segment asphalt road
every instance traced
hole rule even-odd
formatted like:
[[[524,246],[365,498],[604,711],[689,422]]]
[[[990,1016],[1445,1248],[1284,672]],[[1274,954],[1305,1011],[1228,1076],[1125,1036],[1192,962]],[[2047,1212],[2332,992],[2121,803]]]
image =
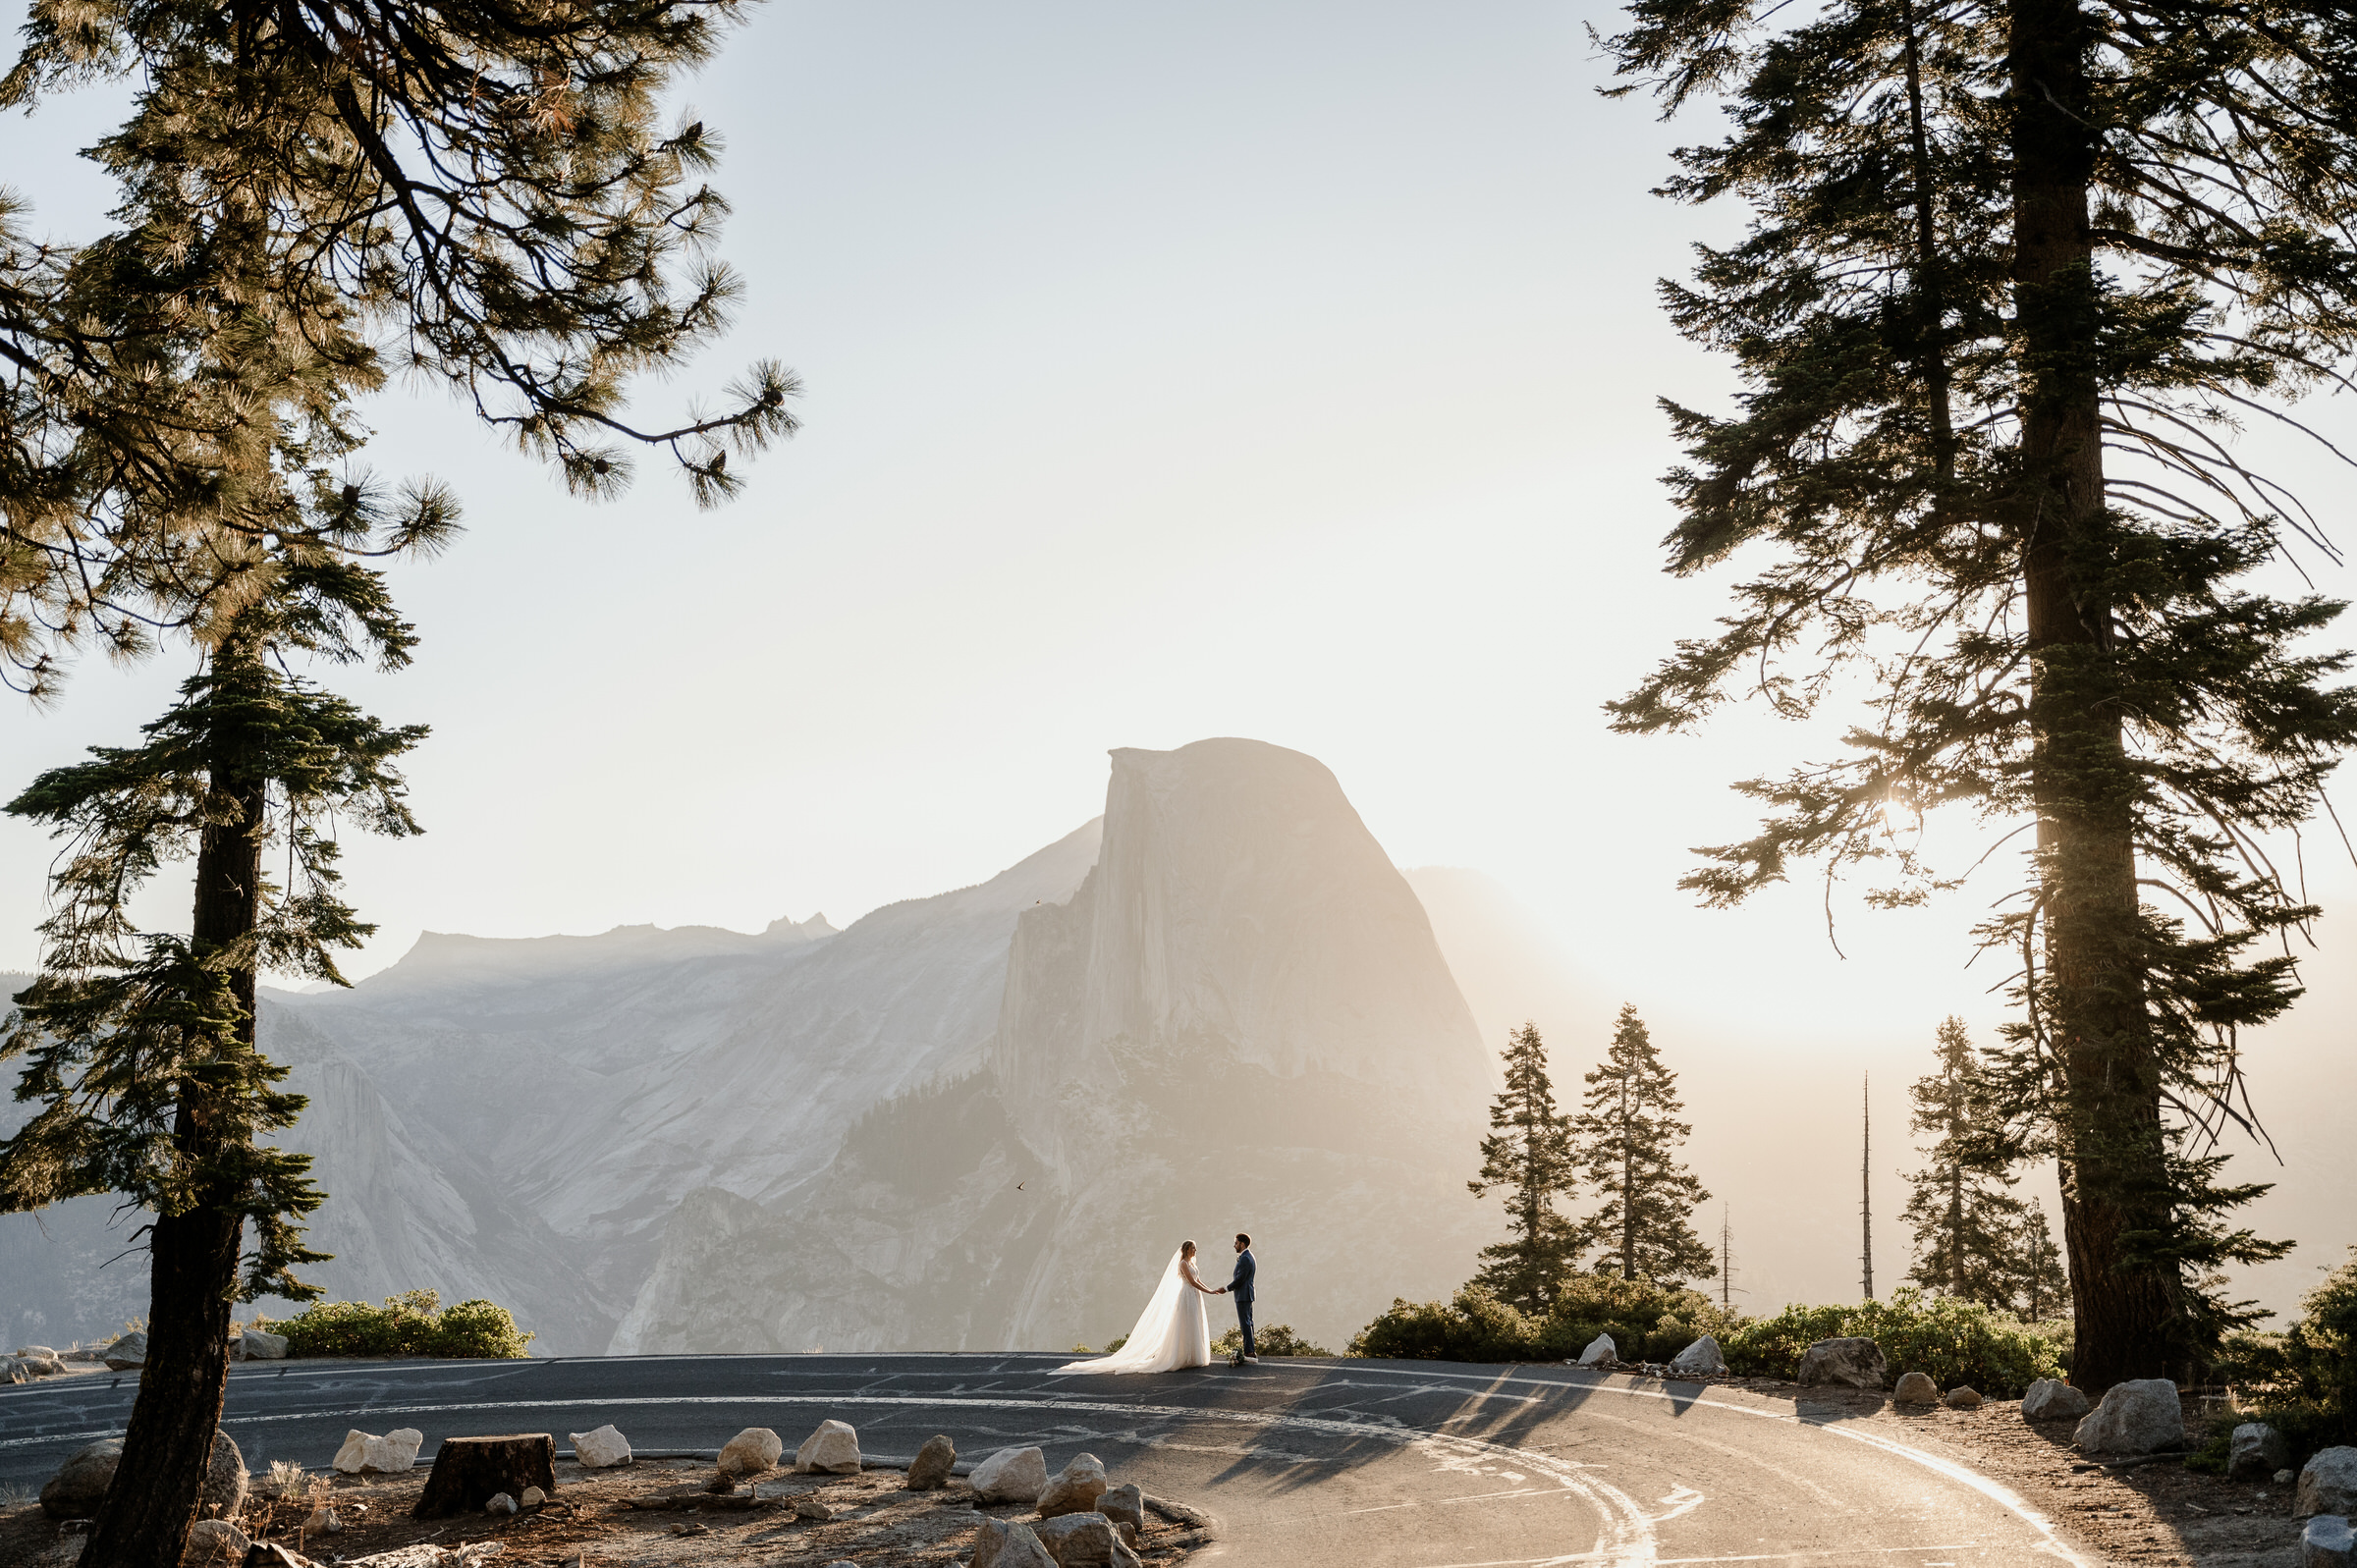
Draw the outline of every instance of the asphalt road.
[[[248,1365],[232,1370],[225,1423],[255,1469],[278,1457],[323,1468],[348,1430],[421,1429],[429,1452],[442,1435],[535,1430],[564,1435],[612,1421],[641,1452],[714,1449],[745,1426],[773,1427],[791,1447],[824,1417],[852,1422],[869,1453],[909,1455],[935,1431],[950,1433],[966,1459],[1017,1442],[1044,1445],[1052,1470],[1082,1448],[1099,1454],[1114,1476],[1214,1514],[1220,1537],[1208,1554],[1225,1568],[1534,1568],[1547,1564],[1792,1563],[1928,1568],[2090,1562],[2015,1496],[1966,1469],[1865,1430],[1834,1408],[1781,1407],[1704,1386],[1555,1368],[1492,1368],[1370,1361],[1276,1361],[1149,1377],[1052,1378],[1054,1355],[963,1355],[657,1357],[509,1362]],[[121,1431],[134,1389],[128,1379],[85,1377],[0,1389],[0,1485],[36,1487],[76,1446]]]

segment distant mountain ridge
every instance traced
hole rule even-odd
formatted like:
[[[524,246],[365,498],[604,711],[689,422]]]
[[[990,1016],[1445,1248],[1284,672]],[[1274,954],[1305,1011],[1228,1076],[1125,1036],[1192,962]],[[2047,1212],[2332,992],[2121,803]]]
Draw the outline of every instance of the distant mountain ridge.
[[[312,1106],[288,1142],[312,1153],[329,1198],[311,1234],[336,1259],[311,1272],[336,1297],[370,1298],[420,1285],[511,1303],[547,1354],[657,1349],[1052,1347],[1118,1334],[1182,1228],[1210,1245],[1223,1225],[1263,1231],[1273,1313],[1333,1339],[1400,1294],[1438,1293],[1464,1276],[1488,1223],[1461,1187],[1492,1065],[1417,898],[1316,760],[1258,741],[1215,739],[1171,752],[1116,751],[1106,814],[981,885],[879,908],[840,932],[821,917],[752,933],[628,926],[598,936],[497,940],[429,933],[397,964],[349,991],[264,997],[261,1040]],[[0,1303],[27,1337],[84,1331],[83,1319],[127,1317],[143,1297],[143,1258],[102,1271],[104,1200],[53,1212],[45,1238],[27,1216],[0,1218]]]
[[[1415,895],[1315,759],[1256,742],[1222,739],[1168,752],[1115,751],[1100,857],[1073,894],[1018,915],[996,1027],[978,1069],[880,1104],[852,1132],[825,1175],[780,1202],[753,1206],[717,1190],[691,1194],[672,1219],[649,1280],[614,1341],[617,1351],[748,1350],[1060,1347],[1124,1333],[1177,1243],[1197,1238],[1217,1278],[1235,1229],[1256,1235],[1265,1312],[1320,1339],[1340,1342],[1398,1294],[1442,1294],[1469,1273],[1486,1217],[1464,1195],[1462,1172],[1484,1125],[1490,1062]]]

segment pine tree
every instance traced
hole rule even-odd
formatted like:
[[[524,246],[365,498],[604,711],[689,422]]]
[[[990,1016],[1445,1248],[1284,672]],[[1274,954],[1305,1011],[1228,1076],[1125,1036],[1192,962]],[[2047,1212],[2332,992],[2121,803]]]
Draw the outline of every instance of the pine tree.
[[[41,975],[24,992],[0,1041],[0,1058],[24,1060],[16,1097],[41,1107],[0,1149],[0,1211],[25,1211],[85,1195],[117,1192],[145,1212],[151,1281],[148,1355],[126,1435],[126,1457],[207,1453],[219,1419],[232,1302],[267,1293],[299,1299],[317,1294],[292,1271],[324,1256],[301,1244],[299,1220],[322,1200],[306,1175],[310,1159],[267,1147],[261,1138],[293,1123],[304,1101],[276,1087],[286,1073],[255,1049],[256,977],[263,967],[337,982],[333,948],[355,946],[371,931],[341,898],[331,819],[397,836],[416,832],[394,762],[424,736],[422,727],[390,729],[279,668],[278,657],[322,642],[318,630],[347,631],[353,606],[375,609],[365,573],[320,596],[287,580],[266,600],[246,606],[140,747],[96,749],[90,761],[42,774],[6,808],[69,840],[55,873]],[[202,1471],[164,1464],[138,1488],[116,1480],[85,1547],[102,1561],[154,1561],[154,1542],[182,1541],[194,1515]],[[128,902],[162,865],[193,857],[195,896],[189,935],[140,933],[131,923]],[[289,885],[272,881],[271,865],[287,867]]]
[[[631,380],[675,367],[725,327],[740,282],[709,250],[727,202],[702,180],[720,143],[700,120],[663,130],[660,100],[679,73],[708,60],[743,10],[740,0],[692,0],[660,6],[591,0],[532,14],[467,0],[403,10],[33,0],[17,63],[0,81],[0,111],[91,83],[137,83],[132,117],[88,153],[118,185],[123,228],[79,243],[33,243],[15,201],[0,204],[0,657],[13,684],[53,697],[65,653],[93,639],[114,654],[144,651],[161,628],[204,634],[239,550],[216,548],[224,532],[244,546],[350,547],[337,511],[307,517],[272,504],[267,476],[217,460],[284,421],[317,418],[403,371],[441,385],[522,451],[553,461],[576,494],[612,498],[630,483],[631,448],[665,451],[707,504],[740,484],[728,461],[793,430],[794,377],[773,362],[757,363],[711,408],[651,428],[625,417]]]
[[[1690,1125],[1674,1119],[1684,1107],[1675,1096],[1675,1074],[1666,1068],[1633,1005],[1621,1007],[1606,1060],[1585,1076],[1584,1110],[1571,1122],[1575,1158],[1605,1201],[1580,1229],[1580,1247],[1602,1249],[1593,1266],[1599,1271],[1662,1284],[1712,1277],[1717,1271],[1711,1252],[1691,1226],[1689,1216],[1711,1196],[1684,1166],[1675,1162],[1675,1151],[1691,1132]]]
[[[27,1063],[17,1092],[43,1107],[0,1154],[0,1205],[18,1209],[107,1186],[150,1205],[151,1347],[109,1500],[83,1549],[84,1568],[141,1568],[180,1557],[225,1389],[227,1303],[257,1288],[301,1295],[299,1220],[316,1199],[301,1169],[256,1141],[301,1108],[252,1047],[255,977],[265,966],[333,975],[328,951],[366,930],[333,893],[333,852],[317,815],[345,805],[406,833],[390,763],[415,732],[386,730],[287,673],[301,657],[399,660],[410,642],[368,563],[387,553],[433,551],[456,527],[456,502],[429,480],[388,486],[360,467],[356,403],[401,369],[437,383],[587,498],[619,495],[637,446],[668,454],[705,505],[737,488],[729,461],[792,431],[793,377],[764,361],[706,410],[646,426],[626,417],[631,383],[675,368],[722,328],[739,286],[709,250],[725,203],[701,179],[719,148],[700,121],[665,130],[659,104],[679,72],[707,59],[741,10],[733,0],[649,6],[595,0],[533,12],[462,2],[403,10],[34,1],[0,108],[21,108],[91,81],[131,84],[130,117],[90,154],[117,185],[116,229],[76,243],[35,245],[0,212],[0,655],[20,688],[53,697],[64,655],[89,642],[134,655],[178,632],[204,655],[205,670],[144,745],[42,777],[17,806],[78,840],[61,873],[41,980],[25,998],[5,1050]],[[133,887],[182,847],[195,853],[192,924],[185,938],[135,934],[104,890]],[[274,891],[261,852],[283,845],[296,886]]]
[[[2003,1146],[1992,1144],[1987,1133],[2001,1117],[1963,1020],[1950,1016],[1938,1029],[1936,1051],[1938,1070],[1913,1085],[1913,1130],[1931,1136],[1924,1168],[1905,1177],[1912,1191],[1902,1217],[1913,1226],[1914,1264],[1907,1278],[1929,1289],[1992,1307],[2008,1305],[2016,1272],[2018,1229],[2025,1206],[2007,1190],[2015,1183]]]
[[[2014,1229],[2010,1251],[2009,1303],[2026,1322],[2045,1322],[2069,1300],[2069,1281],[2041,1205],[2034,1199]]]
[[[2341,5],[2188,0],[1838,0],[1799,13],[1727,0],[1635,0],[1629,29],[1609,41],[1626,91],[1652,88],[1670,113],[1701,98],[1726,106],[1725,138],[1681,150],[1671,197],[1744,200],[1752,225],[1663,295],[1682,333],[1733,356],[1743,387],[1726,413],[1669,406],[1690,460],[1670,476],[1681,515],[1668,541],[1672,570],[1688,574],[1739,557],[1750,567],[1716,636],[1684,642],[1613,715],[1623,732],[1682,729],[1744,695],[1804,717],[1858,673],[1872,695],[1835,760],[1739,785],[1769,810],[1757,837],[1718,848],[1686,885],[1728,904],[1816,858],[1828,879],[1874,869],[1870,903],[1914,903],[1960,879],[1924,859],[1909,819],[1946,804],[2030,839],[2021,890],[1980,939],[2018,963],[2001,1093],[2059,1163],[2081,1382],[2179,1374],[2235,1315],[2197,1284],[2220,1264],[2281,1254],[2228,1217],[2262,1188],[2224,1182],[2218,1134],[2246,1111],[2238,1034],[2279,1014],[2299,993],[2293,957],[2267,945],[2317,913],[2275,870],[2264,840],[2312,817],[2329,772],[2357,734],[2347,657],[2319,646],[2341,604],[2258,591],[2249,574],[2271,559],[2324,546],[2299,502],[2228,446],[2240,417],[2297,427],[2288,400],[2339,381],[2357,340],[2357,38]]]
[[[1494,1099],[1490,1118],[1493,1134],[1483,1139],[1480,1177],[1467,1185],[1477,1199],[1496,1187],[1506,1190],[1510,1238],[1482,1249],[1483,1266],[1474,1278],[1507,1302],[1526,1312],[1543,1313],[1553,1306],[1561,1277],[1576,1257],[1579,1242],[1572,1222],[1555,1209],[1555,1201],[1574,1194],[1576,1173],[1570,1153],[1570,1120],[1557,1109],[1543,1041],[1532,1021],[1510,1034],[1506,1054],[1506,1089]]]

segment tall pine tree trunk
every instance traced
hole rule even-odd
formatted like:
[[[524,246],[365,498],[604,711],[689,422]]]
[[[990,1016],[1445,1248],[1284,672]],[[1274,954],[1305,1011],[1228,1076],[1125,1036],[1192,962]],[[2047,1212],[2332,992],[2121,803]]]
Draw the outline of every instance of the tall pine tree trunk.
[[[1635,1159],[1630,1083],[1624,1077],[1620,1091],[1622,1133],[1622,1277],[1632,1281],[1637,1277],[1634,1261],[1637,1220],[1635,1198]]]
[[[150,1229],[151,1280],[147,1350],[121,1460],[80,1563],[82,1568],[153,1568],[178,1562],[196,1511],[224,1403],[228,1332],[237,1292],[242,1221],[227,1192],[200,1193],[184,1213],[157,1216]],[[257,920],[267,792],[253,734],[231,722],[215,732],[210,768],[211,807],[225,818],[202,829],[193,894],[192,950],[200,960],[250,936]],[[192,1078],[181,1083],[173,1141],[181,1160],[216,1169],[232,1135],[213,1123],[203,1087]],[[237,1036],[249,1049],[255,1042],[256,973],[249,955],[226,976],[238,1011]],[[233,641],[212,655],[216,674],[255,660],[256,651]]]
[[[2063,1075],[2060,1130],[2063,1218],[2076,1313],[2075,1381],[2095,1391],[2124,1379],[2162,1376],[2167,1364],[2172,1284],[2157,1267],[2124,1263],[2123,1236],[2151,1221],[2139,1209],[2162,1184],[2159,1086],[2139,977],[2132,796],[2120,709],[2109,685],[2113,618],[2107,572],[2114,564],[2106,513],[2097,367],[2098,305],[2089,230],[2089,193],[2096,149],[2087,70],[2091,30],[2075,0],[2011,0],[2009,16],[2016,301],[2028,374],[2022,426],[2026,486],[2019,518],[2028,634],[2032,657],[2033,788],[2039,819],[2048,1030]]]

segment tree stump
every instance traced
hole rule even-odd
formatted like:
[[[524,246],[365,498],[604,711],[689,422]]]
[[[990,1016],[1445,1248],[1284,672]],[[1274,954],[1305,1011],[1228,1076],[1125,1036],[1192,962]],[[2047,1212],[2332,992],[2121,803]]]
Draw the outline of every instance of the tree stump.
[[[527,1487],[539,1487],[546,1493],[555,1490],[553,1438],[547,1433],[448,1438],[440,1444],[426,1485],[411,1516],[424,1520],[481,1511],[491,1497],[501,1492],[520,1498]]]

